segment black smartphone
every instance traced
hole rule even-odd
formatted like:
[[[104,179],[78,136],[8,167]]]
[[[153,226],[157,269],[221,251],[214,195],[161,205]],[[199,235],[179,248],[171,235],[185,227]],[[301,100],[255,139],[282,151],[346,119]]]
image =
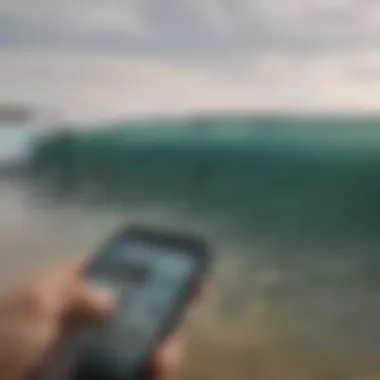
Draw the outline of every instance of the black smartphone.
[[[91,284],[113,294],[116,300],[116,310],[107,320],[82,332],[81,338],[76,343],[76,347],[69,347],[69,351],[75,356],[71,361],[70,368],[63,377],[73,380],[138,380],[149,377],[149,370],[147,366],[155,350],[175,327],[180,320],[193,293],[199,285],[209,265],[210,259],[210,249],[203,239],[192,235],[146,227],[135,226],[126,228],[104,243],[84,270],[84,277]]]

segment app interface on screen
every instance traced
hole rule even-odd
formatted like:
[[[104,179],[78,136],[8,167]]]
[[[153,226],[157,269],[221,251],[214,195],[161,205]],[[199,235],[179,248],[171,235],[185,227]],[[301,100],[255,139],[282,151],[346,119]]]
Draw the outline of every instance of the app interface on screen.
[[[195,262],[191,255],[177,251],[173,248],[167,248],[140,242],[126,242],[113,247],[113,251],[108,257],[112,257],[112,261],[104,262],[98,267],[102,270],[94,270],[92,281],[116,293],[118,311],[113,321],[108,336],[110,346],[120,348],[124,345],[129,348],[124,350],[123,355],[139,355],[139,350],[143,349],[148,340],[159,326],[160,321],[170,312],[178,292],[186,283],[194,268]]]

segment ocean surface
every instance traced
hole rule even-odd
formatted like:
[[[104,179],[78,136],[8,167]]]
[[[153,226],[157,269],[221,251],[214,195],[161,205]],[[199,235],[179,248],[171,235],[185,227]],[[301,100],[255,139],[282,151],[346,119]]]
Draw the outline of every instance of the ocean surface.
[[[256,158],[255,172],[251,167],[236,174],[238,165],[229,169],[231,176],[226,178],[228,166],[214,161],[213,171],[223,173],[205,186],[192,188],[178,196],[179,188],[161,186],[157,176],[150,183],[140,175],[140,187],[131,188],[131,198],[122,200],[108,188],[99,199],[97,185],[89,182],[79,195],[72,191],[65,197],[55,197],[29,181],[3,179],[0,183],[1,224],[0,235],[0,269],[4,290],[31,272],[89,253],[110,232],[125,222],[149,223],[199,232],[205,235],[213,245],[215,253],[215,265],[206,282],[203,299],[190,313],[182,329],[188,346],[183,379],[289,380],[371,380],[380,378],[380,234],[379,167],[375,139],[361,136],[364,146],[373,146],[354,155],[350,149],[343,159],[337,160],[323,150],[316,160],[310,156],[275,156],[279,145]],[[358,138],[352,138],[350,143],[357,147]],[[296,164],[303,157],[304,166]],[[149,193],[161,194],[152,198]],[[256,180],[242,180],[248,176]],[[290,177],[282,174],[292,172]]]

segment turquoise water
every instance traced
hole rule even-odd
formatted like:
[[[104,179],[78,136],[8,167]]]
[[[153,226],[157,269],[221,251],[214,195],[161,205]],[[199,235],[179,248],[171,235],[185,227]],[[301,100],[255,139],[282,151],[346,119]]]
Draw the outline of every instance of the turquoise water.
[[[119,205],[111,207],[110,203],[94,204],[94,199],[67,199],[58,203],[43,202],[25,193],[22,186],[24,201],[21,227],[28,238],[12,257],[11,262],[16,260],[28,266],[24,273],[43,265],[58,263],[83,252],[91,252],[94,246],[124,221],[147,223],[201,232],[210,240],[215,250],[215,265],[207,281],[203,300],[191,313],[184,330],[189,343],[186,371],[187,379],[251,379],[257,377],[261,379],[365,379],[379,376],[380,328],[378,323],[380,314],[378,268],[379,270],[378,242],[359,240],[354,243],[350,240],[331,243],[329,239],[318,245],[302,231],[293,233],[291,240],[278,225],[271,233],[268,227],[265,234],[256,232],[251,228],[252,234],[247,233],[245,223],[235,225],[236,231],[241,227],[244,233],[230,233],[227,226],[237,222],[230,220],[228,214],[204,214],[162,202]],[[289,223],[293,222],[291,212],[288,216]]]
[[[57,260],[71,252],[88,250],[123,221],[151,223],[204,233],[215,248],[215,268],[208,279],[203,302],[193,311],[185,328],[189,341],[189,352],[186,365],[186,379],[258,379],[262,380],[307,379],[317,380],[376,379],[380,378],[380,276],[380,234],[380,129],[378,120],[367,120],[359,130],[358,120],[299,121],[246,119],[232,131],[230,122],[219,122],[220,127],[212,126],[182,130],[157,125],[143,130],[119,128],[118,134],[99,131],[81,135],[73,144],[50,152],[52,159],[33,189],[33,197],[24,189],[26,220],[35,220],[41,237],[52,236],[44,251],[54,250],[54,256],[44,255],[44,260]],[[35,203],[42,195],[46,202],[42,202]]]

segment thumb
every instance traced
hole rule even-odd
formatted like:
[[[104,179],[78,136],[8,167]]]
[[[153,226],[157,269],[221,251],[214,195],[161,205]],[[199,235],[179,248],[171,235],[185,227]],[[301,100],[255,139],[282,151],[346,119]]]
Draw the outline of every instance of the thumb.
[[[114,305],[112,296],[110,294],[94,288],[84,282],[77,280],[73,286],[68,297],[66,305],[66,315],[68,315],[70,319],[85,321],[101,318],[110,314]]]
[[[180,374],[183,361],[183,346],[181,341],[177,338],[171,338],[159,349],[155,356],[153,360],[153,364],[154,374],[156,380],[167,380],[178,379]]]

